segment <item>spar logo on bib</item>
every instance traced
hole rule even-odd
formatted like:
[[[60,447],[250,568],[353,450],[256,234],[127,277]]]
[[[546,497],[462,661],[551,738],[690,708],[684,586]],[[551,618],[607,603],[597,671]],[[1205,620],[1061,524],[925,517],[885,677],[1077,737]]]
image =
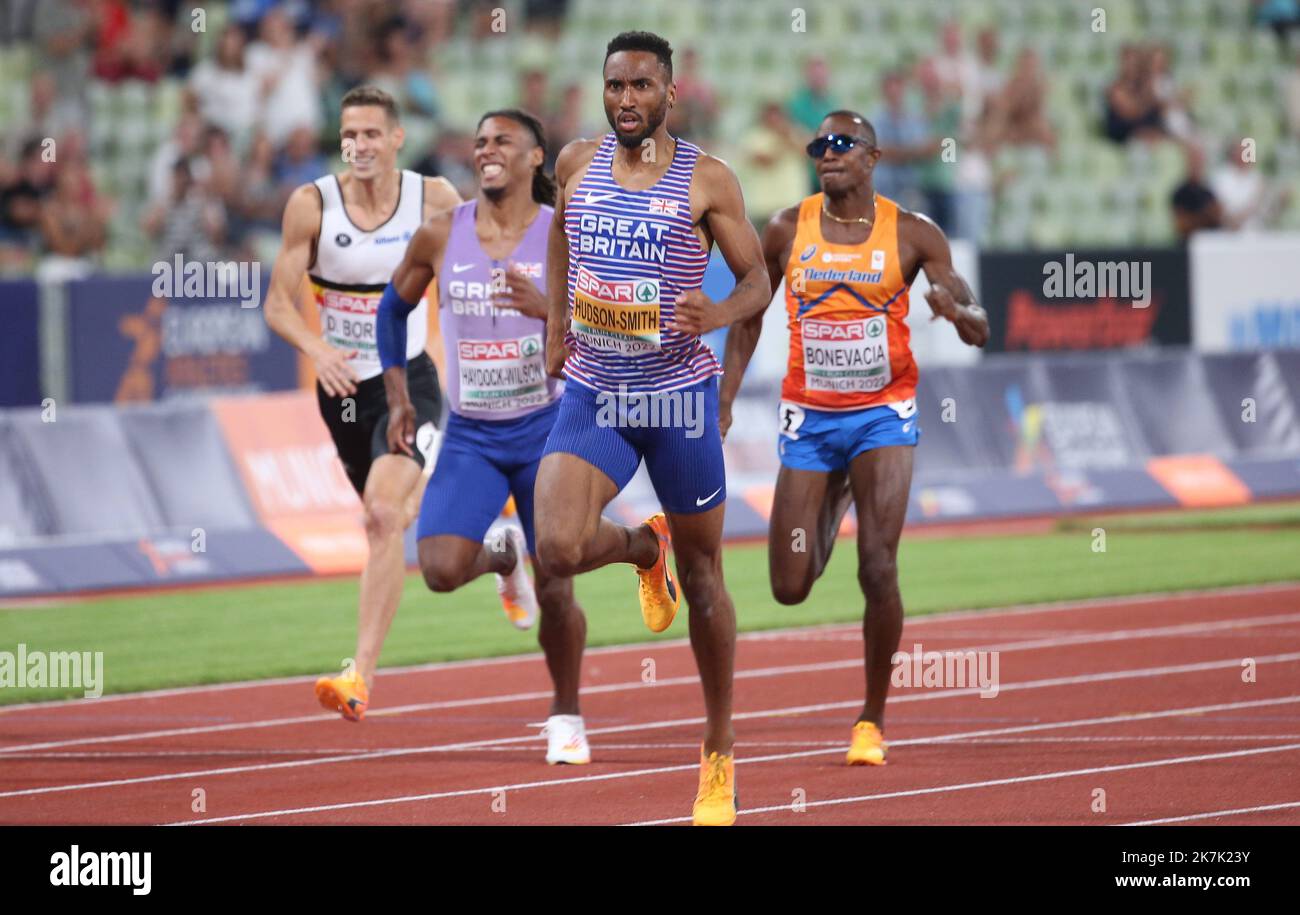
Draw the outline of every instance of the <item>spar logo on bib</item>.
[[[458,351],[460,359],[469,361],[481,360],[518,359],[522,354],[521,342],[517,340],[461,340],[458,345]]]
[[[660,286],[658,280],[606,281],[584,268],[579,267],[575,280],[571,330],[581,344],[595,349],[632,355],[660,349]]]
[[[888,341],[888,325],[885,316],[873,316],[868,318],[851,321],[831,321],[806,319],[801,322],[803,347],[805,386],[806,390],[849,394],[880,391],[892,381]]]
[[[490,340],[460,340],[457,347],[458,358],[459,408],[461,412],[498,412],[524,409],[546,403],[549,398],[542,352],[542,340],[539,333],[522,337]]]

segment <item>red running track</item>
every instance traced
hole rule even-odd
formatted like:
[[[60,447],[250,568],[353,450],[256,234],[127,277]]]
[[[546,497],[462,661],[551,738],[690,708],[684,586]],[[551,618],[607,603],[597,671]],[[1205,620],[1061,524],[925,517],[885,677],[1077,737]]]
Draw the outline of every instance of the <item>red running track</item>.
[[[923,617],[907,621],[902,650],[976,650],[997,661],[997,696],[980,697],[980,688],[899,687],[888,705],[889,766],[850,769],[842,764],[848,733],[862,701],[862,649],[857,624],[742,635],[737,651],[736,722],[740,824],[1114,824],[1148,822],[1300,824],[1300,585],[1290,585]],[[540,655],[382,671],[367,721],[357,726],[317,710],[307,677],[0,709],[0,823],[503,824],[689,823],[704,712],[693,661],[685,640],[593,650],[584,663],[583,707],[595,761],[586,767],[547,767],[536,726],[549,707],[549,681]]]

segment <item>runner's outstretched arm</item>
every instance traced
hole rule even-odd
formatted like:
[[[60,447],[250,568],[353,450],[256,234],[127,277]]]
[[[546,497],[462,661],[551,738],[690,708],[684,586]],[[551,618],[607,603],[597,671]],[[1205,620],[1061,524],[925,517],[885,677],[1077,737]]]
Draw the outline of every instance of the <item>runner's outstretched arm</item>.
[[[720,388],[720,426],[724,440],[732,421],[731,408],[741,386],[744,374],[758,343],[767,306],[757,313],[732,325],[727,334],[723,364],[724,372]],[[798,207],[781,210],[772,217],[762,236],[762,251],[770,290],[769,297],[774,296],[782,281],[785,268],[786,250],[792,241],[797,221]]]
[[[695,170],[706,197],[703,220],[737,281],[732,293],[715,304],[699,289],[683,291],[676,300],[672,328],[681,332],[699,335],[721,327],[729,326],[762,311],[771,299],[759,236],[746,216],[742,191],[734,173],[721,160],[701,155]]]
[[[381,298],[376,316],[376,342],[382,368],[389,413],[387,436],[390,452],[413,456],[415,410],[410,400],[406,375],[407,320],[435,276],[435,258],[444,246],[446,235],[445,220],[436,218],[422,224],[409,243],[403,257]]]
[[[282,244],[273,265],[270,285],[264,309],[264,318],[272,330],[313,361],[318,381],[330,397],[338,397],[355,393],[357,376],[349,361],[357,353],[336,348],[325,341],[308,326],[298,307],[298,295],[311,261],[314,241],[321,217],[320,194],[313,185],[307,184],[295,189],[287,202],[282,221]]]
[[[915,216],[913,235],[920,254],[920,266],[925,272],[931,286],[925,297],[933,313],[933,320],[942,318],[954,324],[961,340],[970,345],[982,347],[987,343],[990,334],[987,315],[983,308],[976,303],[973,293],[966,281],[956,272],[952,264],[950,247],[941,229],[928,218]]]
[[[556,159],[555,178],[557,185],[554,215],[548,239],[546,268],[548,309],[546,323],[546,366],[549,376],[563,378],[563,369],[568,356],[565,338],[568,331],[568,292],[567,283],[569,264],[568,242],[565,227],[566,187],[584,155],[584,150],[590,152],[591,140],[575,140],[566,145]]]

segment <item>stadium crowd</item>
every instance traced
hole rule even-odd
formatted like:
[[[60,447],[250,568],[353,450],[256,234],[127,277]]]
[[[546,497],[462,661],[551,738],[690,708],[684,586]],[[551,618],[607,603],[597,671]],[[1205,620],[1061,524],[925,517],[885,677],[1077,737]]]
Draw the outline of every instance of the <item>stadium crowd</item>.
[[[274,237],[285,202],[293,188],[339,166],[335,119],[338,99],[352,86],[372,82],[398,97],[414,148],[413,169],[447,176],[465,197],[472,195],[471,136],[444,119],[436,60],[446,42],[492,42],[495,4],[486,0],[236,0],[205,51],[189,4],[171,0],[15,0],[2,27],[5,42],[29,42],[36,62],[27,84],[26,122],[10,132],[0,164],[0,270],[28,271],[38,264],[56,276],[91,270],[122,221],[133,217],[160,259],[178,252],[197,259],[258,256],[257,239]],[[873,120],[883,155],[875,180],[880,192],[931,215],[952,237],[983,240],[998,196],[1017,175],[997,168],[999,149],[1020,146],[1059,155],[1059,139],[1047,106],[1051,75],[1033,47],[1003,48],[999,30],[990,26],[970,34],[952,20],[935,35],[933,51],[888,72],[868,97],[842,98],[832,88],[830,65],[823,57],[806,57],[793,94],[765,99],[738,138],[716,135],[727,93],[711,81],[688,37],[681,38],[676,71],[678,94],[669,129],[729,158],[740,175],[755,223],[810,191],[814,176],[803,149],[824,112],[839,107],[861,108]],[[1112,79],[1097,100],[1096,133],[1118,144],[1177,144],[1187,159],[1186,176],[1171,196],[1172,219],[1181,237],[1201,227],[1251,228],[1271,225],[1292,200],[1232,144],[1204,132],[1191,113],[1190,92],[1173,77],[1168,45],[1128,43],[1118,52]],[[87,150],[88,86],[158,80],[183,80],[182,110],[148,164],[147,200],[127,209],[97,188]],[[522,65],[515,97],[500,100],[535,112],[547,127],[549,162],[569,139],[604,131],[593,83],[554,85],[546,69]],[[1300,137],[1300,53],[1280,80],[1278,119],[1291,136]],[[1300,15],[1294,0],[1255,0],[1256,23],[1286,41]],[[549,40],[563,29],[566,0],[526,0],[526,28]]]

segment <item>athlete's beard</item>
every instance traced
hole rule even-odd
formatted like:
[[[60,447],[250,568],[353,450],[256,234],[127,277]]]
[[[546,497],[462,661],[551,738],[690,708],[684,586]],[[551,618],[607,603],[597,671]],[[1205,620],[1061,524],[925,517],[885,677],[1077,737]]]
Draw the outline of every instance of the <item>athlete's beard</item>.
[[[659,107],[648,116],[645,121],[645,129],[637,134],[631,136],[620,133],[617,128],[617,113],[611,115],[607,110],[607,118],[619,144],[626,148],[633,149],[641,147],[643,143],[655,133],[666,118],[667,110],[667,97],[665,96]]]

